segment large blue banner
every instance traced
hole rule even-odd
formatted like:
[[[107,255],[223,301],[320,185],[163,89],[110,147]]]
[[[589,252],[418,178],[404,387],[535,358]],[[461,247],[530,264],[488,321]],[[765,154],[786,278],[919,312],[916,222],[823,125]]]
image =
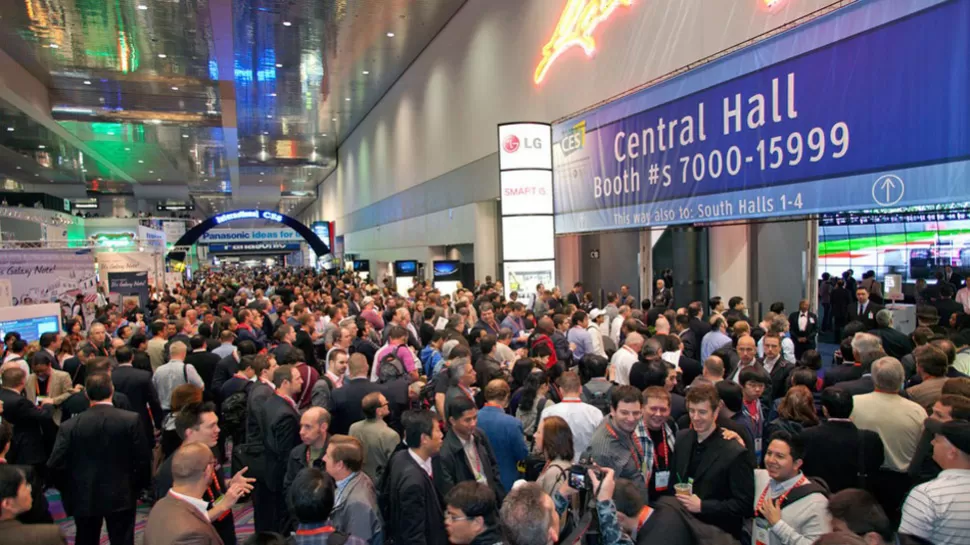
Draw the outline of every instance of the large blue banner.
[[[945,202],[970,197],[967,160],[970,156],[970,0],[930,1],[875,0],[850,7],[783,35],[554,127],[556,233],[566,233],[640,226],[745,219]]]

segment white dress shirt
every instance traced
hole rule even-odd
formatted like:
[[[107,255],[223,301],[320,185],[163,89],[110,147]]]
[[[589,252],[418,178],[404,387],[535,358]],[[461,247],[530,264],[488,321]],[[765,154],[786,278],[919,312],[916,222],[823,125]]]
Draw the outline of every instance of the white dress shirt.
[[[633,365],[639,361],[638,354],[625,345],[614,353],[611,363],[614,369],[614,383],[621,385],[629,385],[629,375]]]
[[[178,493],[170,489],[169,494],[174,498],[183,501],[187,503],[199,511],[202,516],[208,520],[208,502],[201,499]]]
[[[430,456],[427,460],[423,460],[419,455],[417,455],[413,449],[409,449],[408,451],[413,460],[427,473],[430,479],[433,474],[433,468]]]
[[[565,397],[561,402],[551,407],[547,406],[543,411],[540,422],[551,416],[558,416],[564,419],[569,426],[573,436],[574,448],[574,463],[578,461],[589,445],[594,432],[604,418],[601,410],[589,404],[583,402],[577,397]]]

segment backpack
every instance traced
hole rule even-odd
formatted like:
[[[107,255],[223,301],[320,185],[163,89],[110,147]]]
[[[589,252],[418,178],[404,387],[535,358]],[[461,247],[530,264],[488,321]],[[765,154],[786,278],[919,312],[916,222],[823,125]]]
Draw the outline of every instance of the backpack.
[[[435,391],[439,380],[443,380],[440,376],[448,372],[445,370],[433,376],[419,392],[417,401],[420,405],[420,409],[429,409],[435,406]]]
[[[406,375],[405,367],[402,361],[397,354],[403,344],[394,350],[383,356],[378,364],[377,376],[379,384],[385,384],[396,380]]]
[[[234,393],[224,400],[221,406],[220,428],[229,436],[236,437],[245,432],[247,409],[248,395],[253,383],[249,382],[240,390]]]
[[[611,399],[612,387],[604,391],[600,390],[593,391],[588,388],[587,385],[583,385],[582,390],[582,397],[583,401],[601,410],[604,415],[609,415],[611,408]]]

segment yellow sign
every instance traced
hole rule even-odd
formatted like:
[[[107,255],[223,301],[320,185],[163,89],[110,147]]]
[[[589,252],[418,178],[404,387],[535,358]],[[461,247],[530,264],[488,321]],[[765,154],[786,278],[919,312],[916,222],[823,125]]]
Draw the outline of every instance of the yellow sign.
[[[542,58],[535,72],[535,81],[538,85],[542,81],[551,65],[561,54],[575,46],[582,47],[588,56],[592,55],[595,50],[596,44],[591,35],[599,24],[609,18],[616,8],[621,5],[626,6],[631,6],[634,0],[568,0],[555,30],[550,40],[544,47],[542,51]]]

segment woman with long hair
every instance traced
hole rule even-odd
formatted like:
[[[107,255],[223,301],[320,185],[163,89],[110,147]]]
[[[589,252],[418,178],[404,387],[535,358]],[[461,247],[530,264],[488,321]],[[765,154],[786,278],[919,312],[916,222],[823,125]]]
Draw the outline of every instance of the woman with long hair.
[[[781,430],[787,431],[793,435],[798,435],[804,428],[819,425],[819,418],[817,414],[812,393],[809,388],[803,385],[795,385],[790,389],[782,400],[778,410],[779,416],[768,424],[764,431],[764,437],[770,437],[775,432]]]
[[[522,424],[524,433],[531,442],[542,413],[545,408],[553,406],[555,403],[547,399],[549,384],[545,373],[540,370],[536,370],[527,377],[524,386],[520,389],[521,395],[514,415]]]
[[[563,483],[568,482],[569,475],[575,455],[574,449],[573,436],[568,424],[563,418],[556,416],[550,416],[541,422],[535,434],[535,451],[541,453],[545,462],[536,481],[539,486],[551,496],[560,489]],[[565,527],[567,517],[563,516],[560,520],[560,529]]]

